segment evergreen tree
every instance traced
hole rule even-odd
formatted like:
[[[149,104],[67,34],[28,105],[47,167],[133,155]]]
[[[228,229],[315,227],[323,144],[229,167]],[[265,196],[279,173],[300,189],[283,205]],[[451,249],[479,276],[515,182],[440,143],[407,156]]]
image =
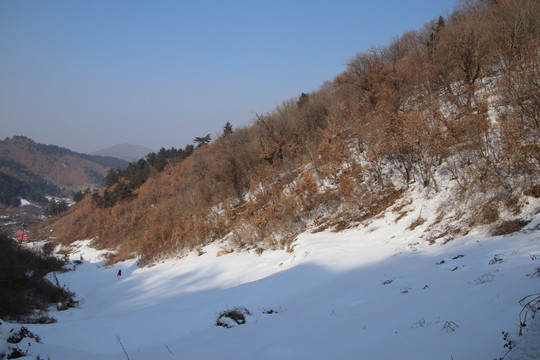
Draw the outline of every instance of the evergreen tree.
[[[152,166],[156,167],[155,166],[157,160],[157,156],[154,152],[150,152],[146,157],[147,162]]]
[[[84,195],[82,191],[79,191],[73,195],[73,201],[77,202],[77,203],[83,199],[85,195]]]
[[[298,108],[302,108],[307,102],[309,99],[309,95],[305,93],[302,92],[297,103]]]
[[[198,147],[209,144],[211,140],[211,135],[209,134],[205,135],[207,136],[201,137],[197,137],[194,139],[194,143],[195,143],[198,145],[195,147],[199,148]]]
[[[49,216],[50,217],[58,215],[63,212],[67,211],[68,210],[68,206],[66,202],[62,200],[57,202],[56,200],[52,199],[44,213],[45,216]]]
[[[157,156],[156,161],[154,165],[155,167],[158,171],[162,171],[165,167],[167,165],[168,151],[164,148],[162,147],[158,153]]]
[[[105,186],[111,186],[115,184],[117,182],[121,175],[121,171],[120,169],[116,170],[114,169],[110,169],[107,174],[105,178]]]
[[[439,16],[439,18],[437,22],[435,30],[436,32],[440,31],[440,29],[444,28],[446,25],[446,21],[443,16]]]
[[[187,144],[183,151],[183,157],[184,159],[188,157],[193,153],[194,149],[194,145],[190,144]]]
[[[229,135],[233,132],[233,126],[229,123],[231,122],[227,122],[224,127],[223,130],[223,136],[225,137]]]

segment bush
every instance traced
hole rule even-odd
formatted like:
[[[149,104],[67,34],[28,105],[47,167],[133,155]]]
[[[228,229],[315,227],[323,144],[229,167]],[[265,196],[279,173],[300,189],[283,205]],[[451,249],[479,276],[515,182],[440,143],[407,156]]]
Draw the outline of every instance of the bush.
[[[40,343],[41,341],[40,337],[37,335],[28,330],[27,328],[23,326],[18,332],[14,332],[13,328],[10,333],[11,334],[12,334],[7,340],[8,343],[17,344],[21,342],[24,338],[29,338],[34,339],[36,342]]]
[[[533,186],[524,192],[524,195],[529,196],[536,198],[540,198],[540,184]]]
[[[420,217],[419,217],[411,223],[408,228],[408,230],[412,231],[413,230],[417,227],[425,223],[426,220],[424,218]]]
[[[492,230],[491,234],[493,236],[497,236],[510,234],[519,231],[529,223],[528,221],[521,219],[517,219],[513,220],[510,220],[502,222],[502,223]]]
[[[481,217],[481,221],[479,221],[483,224],[490,224],[495,222],[500,219],[499,218],[499,213],[498,206],[494,203],[490,203],[484,207],[483,211],[480,212]]]
[[[75,306],[74,294],[58,283],[54,284],[44,278],[47,273],[54,271],[62,271],[65,264],[62,260],[50,255],[39,254],[21,246],[4,234],[0,234],[0,277],[0,314],[0,318],[17,321],[31,321],[35,309],[47,312],[50,303],[67,304],[71,307]]]
[[[15,329],[11,329],[9,333],[9,337],[5,340],[9,345],[5,348],[8,350],[7,359],[14,359],[29,356],[30,346],[31,348],[31,342],[24,342],[28,345],[24,352],[19,345],[24,339],[31,339],[37,343],[42,343],[39,335],[33,333],[23,326],[17,332]],[[5,354],[0,353],[0,359],[5,359],[3,358],[7,355]]]
[[[235,308],[225,310],[220,313],[216,321],[216,326],[220,326],[226,328],[231,328],[237,325],[241,325],[246,323],[246,316],[252,316],[252,313],[245,307],[233,307]]]

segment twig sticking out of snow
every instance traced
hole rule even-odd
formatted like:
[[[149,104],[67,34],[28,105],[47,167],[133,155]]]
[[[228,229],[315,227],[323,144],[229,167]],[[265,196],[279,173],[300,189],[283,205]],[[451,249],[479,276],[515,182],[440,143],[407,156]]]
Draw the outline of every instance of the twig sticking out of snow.
[[[458,327],[459,329],[459,325],[452,321],[446,321],[442,329],[443,331],[448,332],[454,332]]]
[[[118,335],[116,336],[117,342],[122,348],[123,352],[125,355],[127,359],[128,360],[130,360],[129,356],[126,350],[121,341],[120,337]]]
[[[540,309],[540,293],[536,294],[532,294],[525,297],[520,300],[519,303],[523,307],[521,311],[519,316],[520,320],[519,336],[522,336],[522,329],[527,326],[528,319],[534,319],[535,315]]]
[[[499,264],[503,262],[503,259],[499,257],[496,254],[493,259],[489,261],[489,265]]]
[[[537,267],[535,271],[536,272],[534,272],[528,276],[531,278],[538,277],[540,277],[540,267]]]

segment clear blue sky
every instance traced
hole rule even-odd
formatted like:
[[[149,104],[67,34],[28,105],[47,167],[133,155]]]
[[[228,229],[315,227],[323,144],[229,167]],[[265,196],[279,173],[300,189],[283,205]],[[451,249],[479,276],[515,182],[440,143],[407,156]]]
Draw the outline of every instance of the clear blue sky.
[[[90,152],[121,143],[139,144],[157,150],[161,147],[182,147],[193,142],[193,137],[219,134],[227,120],[236,128],[250,124],[255,113],[268,113],[285,100],[313,91],[345,70],[346,64],[356,53],[368,50],[373,45],[385,45],[405,31],[418,29],[431,19],[453,10],[455,0],[376,0],[372,1],[320,0],[175,1],[161,0],[0,0],[0,139],[21,134],[41,143],[57,145],[81,152]]]

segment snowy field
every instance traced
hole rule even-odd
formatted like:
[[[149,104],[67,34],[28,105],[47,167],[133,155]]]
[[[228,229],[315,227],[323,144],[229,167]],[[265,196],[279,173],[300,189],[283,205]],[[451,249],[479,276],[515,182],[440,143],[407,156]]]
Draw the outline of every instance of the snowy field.
[[[399,218],[390,211],[370,224],[341,232],[305,233],[298,237],[292,253],[268,251],[260,255],[248,252],[221,254],[225,243],[207,246],[203,255],[194,253],[180,259],[168,260],[150,268],[138,268],[133,260],[106,267],[101,253],[89,247],[89,241],[78,242],[71,256],[72,260],[85,259],[75,271],[58,274],[59,280],[75,292],[81,302],[78,308],[61,312],[50,311],[59,322],[49,325],[26,325],[31,331],[40,335],[42,343],[31,342],[27,357],[56,360],[89,359],[304,359],[497,359],[505,354],[502,331],[519,344],[505,359],[540,359],[540,320],[527,325],[536,336],[518,337],[520,305],[518,301],[529,294],[540,293],[540,277],[536,276],[540,265],[540,215],[535,216],[523,230],[512,235],[489,237],[481,230],[446,243],[430,245],[421,237],[435,217],[436,199],[431,202],[418,199],[409,204],[408,215]],[[247,308],[250,312],[245,324],[229,328],[215,326],[219,313],[238,306]],[[408,227],[420,214],[428,221],[412,230]],[[11,327],[21,327],[4,323],[0,328],[4,338]],[[23,341],[19,346],[25,351],[28,345]],[[117,278],[119,268],[123,276]]]

